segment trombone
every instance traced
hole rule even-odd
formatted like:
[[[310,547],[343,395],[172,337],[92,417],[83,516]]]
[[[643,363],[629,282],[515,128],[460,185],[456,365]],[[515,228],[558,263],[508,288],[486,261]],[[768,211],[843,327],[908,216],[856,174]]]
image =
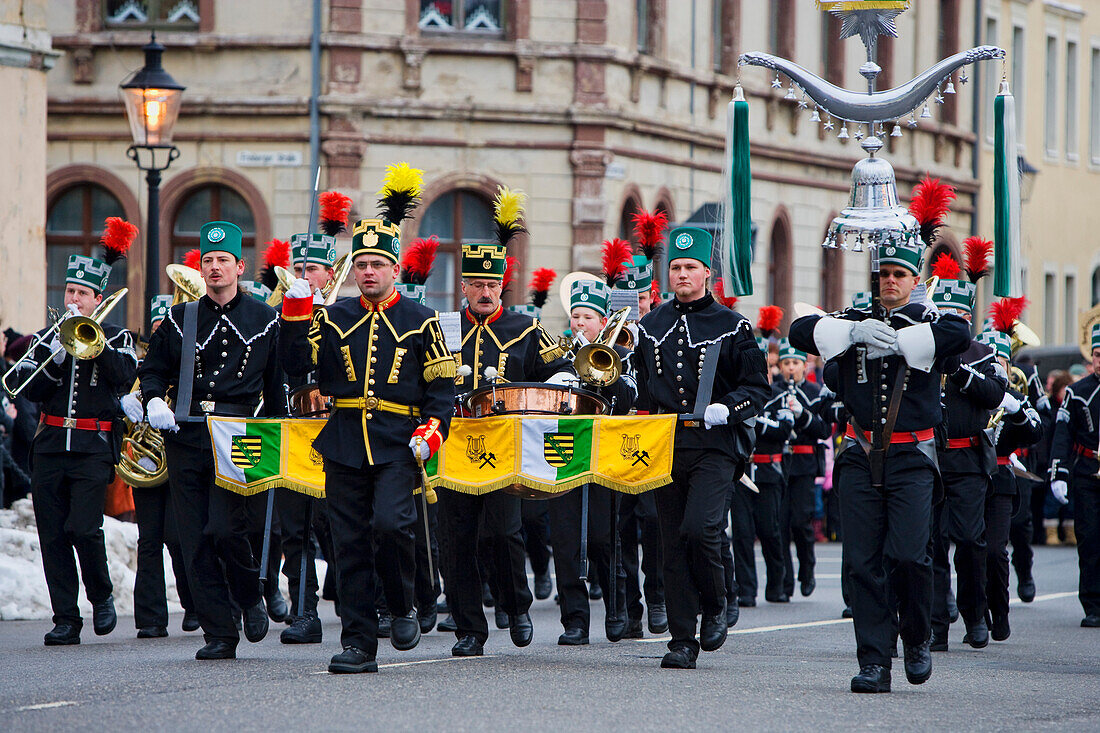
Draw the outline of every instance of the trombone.
[[[335,302],[340,287],[349,274],[352,263],[350,254],[344,254],[333,264],[334,278],[321,290],[321,294],[324,299],[324,305],[331,305]],[[280,266],[275,266],[273,270],[277,280],[277,284],[271,295],[266,301],[269,306],[274,307],[280,305],[286,293],[296,278],[293,272]]]
[[[121,288],[101,302],[90,316],[76,315],[69,313],[62,316],[53,323],[50,328],[32,342],[23,356],[5,372],[0,381],[4,389],[13,397],[19,394],[51,361],[62,349],[78,360],[88,360],[96,358],[104,350],[106,339],[101,323],[127,292],[128,288]],[[33,354],[38,347],[52,338],[55,333],[61,345],[59,349],[54,349],[34,370],[13,388],[8,382],[8,378],[14,375],[25,365],[33,362]]]

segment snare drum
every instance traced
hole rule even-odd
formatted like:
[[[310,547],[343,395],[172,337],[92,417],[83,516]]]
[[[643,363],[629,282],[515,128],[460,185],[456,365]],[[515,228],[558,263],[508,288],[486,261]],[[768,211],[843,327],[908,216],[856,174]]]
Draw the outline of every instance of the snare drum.
[[[309,384],[294,391],[290,396],[291,414],[297,418],[329,418],[331,411],[331,398],[321,394],[316,384]]]
[[[472,392],[464,401],[471,417],[478,418],[511,415],[535,415],[556,416],[610,414],[610,405],[602,396],[586,390],[560,385],[515,382],[482,387]],[[562,496],[567,492],[551,493],[539,491],[520,484],[514,484],[501,489],[507,493],[529,499],[547,499]]]

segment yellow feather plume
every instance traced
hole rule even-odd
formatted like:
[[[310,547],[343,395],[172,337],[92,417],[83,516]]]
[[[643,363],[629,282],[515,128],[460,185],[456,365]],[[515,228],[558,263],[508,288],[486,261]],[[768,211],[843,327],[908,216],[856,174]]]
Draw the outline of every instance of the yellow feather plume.
[[[494,206],[496,221],[501,224],[512,225],[516,224],[523,215],[526,201],[526,194],[521,190],[498,186],[498,191]]]
[[[423,170],[410,167],[405,161],[387,166],[382,189],[378,192],[378,196],[385,196],[387,191],[408,192],[415,197],[419,197],[423,189]]]

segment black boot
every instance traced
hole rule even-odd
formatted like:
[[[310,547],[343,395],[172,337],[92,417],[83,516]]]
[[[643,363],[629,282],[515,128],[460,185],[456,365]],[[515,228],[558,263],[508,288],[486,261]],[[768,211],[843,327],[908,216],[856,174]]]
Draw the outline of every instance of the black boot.
[[[509,628],[509,623],[510,623],[508,614],[501,608],[497,607],[494,612],[495,620],[495,624],[498,629],[505,629]]]
[[[696,669],[696,654],[691,648],[684,646],[676,646],[664,655],[661,664],[661,668],[674,669]]]
[[[816,587],[816,580],[812,577],[809,579],[801,583],[800,588],[801,595],[804,597],[809,597],[814,591]]]
[[[513,644],[517,647],[525,647],[531,643],[533,636],[533,625],[529,613],[523,613],[516,616],[509,616],[509,624],[510,634]]]
[[[967,624],[967,631],[963,638],[963,642],[976,649],[980,649],[986,647],[989,642],[989,630],[984,618],[972,624]]]
[[[703,615],[700,627],[699,637],[701,650],[708,652],[718,650],[724,643],[728,634],[728,627],[726,619],[726,609],[722,608],[716,615]]]
[[[420,626],[415,611],[411,611],[402,617],[394,617],[392,621],[390,638],[392,646],[397,650],[402,651],[410,650],[417,646],[421,637]]]
[[[658,603],[649,604],[647,610],[649,631],[653,634],[662,634],[668,630],[668,619],[665,604],[662,602]]]
[[[565,631],[559,636],[558,645],[567,646],[589,645],[589,637],[587,631],[578,627],[565,628]]]
[[[256,643],[264,639],[269,629],[269,622],[265,605],[262,598],[257,604],[243,611],[243,630],[246,638],[249,642]]]
[[[930,651],[941,652],[947,652],[949,647],[948,636],[946,633],[940,633],[933,629],[930,639]]]
[[[641,618],[637,619],[630,619],[622,638],[627,639],[640,639],[644,638],[644,633]]]
[[[475,637],[471,635],[463,636],[452,648],[452,656],[457,657],[463,657],[482,656],[484,652],[483,644]]]
[[[430,632],[435,627],[437,619],[437,613],[435,603],[426,608],[422,611],[418,609],[417,613],[417,617],[420,628],[422,634]]]
[[[209,642],[197,652],[195,656],[196,660],[211,660],[234,659],[236,658],[235,652],[236,644],[225,640],[214,640]]]
[[[880,665],[862,665],[859,674],[851,679],[851,691],[857,693],[890,693],[891,678],[889,669]]]
[[[289,609],[286,602],[279,589],[275,587],[271,594],[265,597],[267,612],[271,621],[278,623],[284,622],[287,618],[289,614]]]
[[[57,624],[52,630],[44,635],[44,645],[48,646],[69,645],[75,645],[80,643],[80,638],[81,626],[72,624]]]
[[[488,583],[483,583],[482,588],[482,602],[485,607],[495,607],[495,601]]]
[[[953,592],[948,591],[947,600],[947,607],[950,623],[956,623],[959,617],[959,610],[957,604],[956,598]]]
[[[140,639],[161,638],[168,636],[168,632],[165,626],[148,626],[138,629],[136,638]]]
[[[387,612],[379,613],[378,623],[377,638],[389,638],[391,634],[392,616]]]
[[[535,598],[541,600],[549,598],[552,591],[552,582],[548,571],[541,574],[536,574],[534,581],[534,594]]]
[[[732,600],[727,599],[726,614],[726,618],[727,628],[733,628],[739,619],[740,609],[736,599]]]
[[[438,629],[442,632],[453,632],[457,631],[457,625],[452,615],[448,614],[438,625]]]
[[[605,635],[609,642],[619,642],[623,637],[627,628],[627,622],[625,614],[621,612],[617,617],[612,617],[605,620]]]
[[[280,642],[284,644],[299,644],[320,643],[322,639],[322,626],[315,611],[309,611],[305,615],[296,617],[291,625],[280,633]]]
[[[1036,593],[1036,588],[1034,580],[1031,576],[1027,578],[1019,581],[1017,587],[1018,595],[1021,601],[1025,603],[1030,603],[1034,600]]]
[[[199,629],[200,624],[197,612],[190,610],[185,610],[181,625],[181,629],[185,632],[191,632]]]
[[[109,595],[106,599],[93,605],[93,628],[96,635],[107,635],[116,627],[117,617],[114,605],[113,596]]]
[[[335,674],[362,673],[374,673],[378,669],[376,660],[358,648],[349,646],[344,648],[343,652],[333,656],[330,661],[328,668],[329,672]]]
[[[1008,639],[1011,633],[1008,616],[993,616],[991,622],[990,633],[993,640],[998,641],[1003,641]]]
[[[903,643],[904,651],[904,664],[907,680],[914,685],[922,684],[928,680],[932,673],[932,660],[928,640],[922,644],[911,646]]]

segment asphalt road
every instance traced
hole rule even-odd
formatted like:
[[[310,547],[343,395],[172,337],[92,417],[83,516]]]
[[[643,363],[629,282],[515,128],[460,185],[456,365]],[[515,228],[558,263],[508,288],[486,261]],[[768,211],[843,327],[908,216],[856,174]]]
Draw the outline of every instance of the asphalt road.
[[[339,625],[330,603],[322,602],[325,639],[323,645],[282,646],[275,625],[263,643],[242,642],[235,662],[196,662],[193,657],[202,637],[179,631],[180,616],[173,617],[169,639],[135,640],[132,618],[121,618],[113,634],[95,638],[87,624],[81,646],[45,648],[40,641],[50,622],[0,622],[0,729],[12,731],[65,730],[396,730],[437,731],[551,729],[616,730],[847,730],[853,728],[904,730],[1100,730],[1100,629],[1079,628],[1082,611],[1076,597],[1076,551],[1066,548],[1036,548],[1037,599],[1029,605],[1013,600],[1011,639],[977,651],[963,645],[961,623],[952,627],[950,652],[935,654],[932,680],[917,688],[906,683],[899,663],[895,670],[892,695],[851,695],[847,684],[857,670],[851,622],[840,619],[839,545],[818,545],[818,589],[809,599],[745,610],[722,650],[701,655],[697,671],[660,670],[665,638],[609,643],[602,638],[602,611],[594,611],[592,645],[580,649],[556,646],[561,628],[553,601],[537,601],[533,610],[536,638],[529,648],[514,649],[506,631],[492,630],[485,658],[451,659],[452,634],[429,633],[412,652],[399,653],[382,641],[379,674],[335,676],[326,673],[327,659],[338,651]]]

